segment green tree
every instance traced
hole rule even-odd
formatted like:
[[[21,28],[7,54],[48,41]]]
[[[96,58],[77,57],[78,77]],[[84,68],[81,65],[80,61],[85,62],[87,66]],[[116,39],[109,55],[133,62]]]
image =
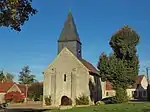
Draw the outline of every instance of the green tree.
[[[5,76],[3,71],[4,70],[0,71],[0,81],[4,81]]]
[[[126,101],[127,97],[124,98],[125,99],[120,99],[123,98],[119,96],[119,95],[121,92],[123,96],[127,96],[126,92],[125,92],[128,86],[132,85],[135,83],[136,77],[138,74],[139,66],[139,62],[138,57],[136,53],[137,53],[136,47],[139,42],[140,37],[139,37],[137,33],[127,25],[122,28],[116,33],[111,37],[110,44],[113,50],[113,53],[109,56],[108,56],[104,53],[101,54],[98,65],[98,69],[100,70],[100,74],[102,78],[103,81],[107,81],[106,80],[110,81],[116,91],[116,98],[118,101],[118,103],[120,103],[124,101]]]
[[[7,72],[5,76],[5,81],[9,82],[13,82],[14,76],[13,74]]]
[[[128,81],[127,87],[129,85],[131,85],[135,83],[136,76],[138,75],[139,69],[139,61],[138,59],[136,46],[138,45],[140,37],[139,36],[136,32],[136,31],[131,28],[127,25],[126,25],[122,28],[116,33],[112,36],[110,41],[110,45],[112,48],[117,59],[122,60],[124,65],[124,71],[126,68],[126,71],[128,75],[126,76]]]
[[[8,27],[17,31],[21,31],[21,28],[20,28],[23,24],[24,26],[25,21],[28,21],[30,16],[31,15],[35,15],[37,11],[37,10],[33,8],[31,4],[32,2],[32,0],[0,0],[0,26]]]
[[[34,83],[35,79],[35,75],[32,75],[31,73],[31,69],[30,71],[29,66],[25,66],[24,69],[23,67],[21,73],[20,71],[19,79],[19,83],[22,84],[30,84]]]
[[[9,82],[11,81],[12,82],[14,78],[14,75],[10,73],[6,72],[6,74],[3,70],[1,71],[0,72],[0,81]]]
[[[43,83],[37,82],[32,84],[31,84],[29,88],[28,89],[28,95],[29,97],[34,99],[35,100],[42,100],[40,98],[43,94]]]

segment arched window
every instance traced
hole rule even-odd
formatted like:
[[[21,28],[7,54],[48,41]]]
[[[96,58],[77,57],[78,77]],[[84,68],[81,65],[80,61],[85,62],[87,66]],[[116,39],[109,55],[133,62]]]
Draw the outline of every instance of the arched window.
[[[64,80],[66,83],[66,74],[64,74]]]

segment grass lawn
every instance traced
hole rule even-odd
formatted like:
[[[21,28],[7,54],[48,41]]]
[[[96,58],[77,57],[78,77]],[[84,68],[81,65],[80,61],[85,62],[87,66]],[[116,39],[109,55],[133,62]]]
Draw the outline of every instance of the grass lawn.
[[[129,103],[127,104],[118,104],[102,105],[98,106],[84,107],[75,107],[71,109],[65,110],[52,110],[48,112],[149,112],[150,112],[150,103]],[[49,111],[45,111],[47,112]]]

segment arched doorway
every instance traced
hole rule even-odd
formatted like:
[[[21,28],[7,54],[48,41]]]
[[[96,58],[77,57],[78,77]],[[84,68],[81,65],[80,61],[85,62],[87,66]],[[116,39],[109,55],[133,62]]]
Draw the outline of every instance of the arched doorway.
[[[72,100],[66,96],[62,96],[61,101],[61,105],[72,105]]]

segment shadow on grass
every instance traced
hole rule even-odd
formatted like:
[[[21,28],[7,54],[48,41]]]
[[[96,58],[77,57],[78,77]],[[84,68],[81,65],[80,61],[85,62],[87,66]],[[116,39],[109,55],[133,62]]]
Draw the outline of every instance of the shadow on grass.
[[[150,109],[143,109],[142,112],[150,112]]]
[[[132,102],[149,102],[146,100],[129,100]]]
[[[30,108],[26,109],[18,108],[17,109],[15,108],[13,109],[6,109],[6,112],[43,112],[48,110],[50,109],[34,109]]]

